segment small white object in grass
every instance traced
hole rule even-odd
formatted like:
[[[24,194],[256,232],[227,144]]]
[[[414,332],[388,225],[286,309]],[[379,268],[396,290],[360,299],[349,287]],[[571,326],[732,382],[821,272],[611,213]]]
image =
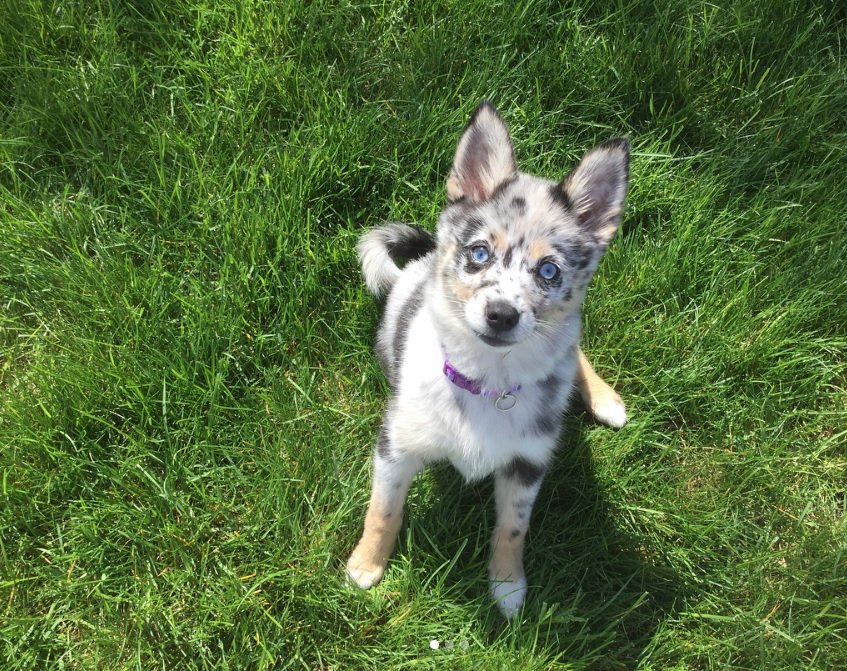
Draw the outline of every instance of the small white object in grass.
[[[442,642],[436,639],[431,639],[428,646],[433,650],[442,649],[451,650],[457,647],[456,642],[452,640],[447,640]],[[469,647],[469,641],[465,639],[458,642],[458,648],[465,650]]]

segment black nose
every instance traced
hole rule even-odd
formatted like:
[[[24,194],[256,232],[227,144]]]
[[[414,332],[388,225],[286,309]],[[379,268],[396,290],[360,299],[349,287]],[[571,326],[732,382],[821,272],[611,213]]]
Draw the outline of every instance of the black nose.
[[[517,310],[506,301],[499,300],[490,302],[486,308],[485,315],[488,326],[494,331],[498,333],[502,333],[510,330],[518,323],[520,316]]]

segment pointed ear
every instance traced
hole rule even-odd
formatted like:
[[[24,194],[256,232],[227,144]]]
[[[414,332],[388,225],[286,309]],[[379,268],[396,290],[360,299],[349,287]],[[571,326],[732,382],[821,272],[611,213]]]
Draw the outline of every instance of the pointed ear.
[[[572,211],[578,218],[580,226],[589,231],[605,246],[609,244],[619,224],[627,191],[629,166],[629,141],[624,138],[618,138],[601,144],[586,154],[578,164],[563,181],[560,186]]]
[[[516,175],[517,169],[512,145],[508,130],[500,115],[491,103],[484,101],[475,110],[459,141],[450,174],[446,185],[448,200],[454,202],[463,199],[478,202],[490,198],[498,186]]]

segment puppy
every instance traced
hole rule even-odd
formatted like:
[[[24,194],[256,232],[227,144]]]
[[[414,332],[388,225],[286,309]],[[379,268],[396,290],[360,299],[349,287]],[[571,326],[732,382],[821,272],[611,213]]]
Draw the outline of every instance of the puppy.
[[[369,588],[381,579],[401,524],[404,499],[415,474],[432,461],[449,460],[469,482],[494,474],[497,514],[489,571],[491,594],[505,617],[512,617],[524,602],[527,586],[522,559],[531,510],[557,442],[562,415],[575,384],[589,408],[600,421],[618,427],[628,419],[621,398],[595,373],[579,348],[581,322],[580,307],[589,281],[618,227],[627,190],[629,146],[627,139],[608,140],[588,153],[561,183],[519,172],[508,129],[493,105],[484,101],[474,112],[459,141],[446,187],[448,204],[440,215],[435,237],[416,226],[386,224],[363,235],[357,247],[366,284],[375,295],[389,293],[377,340],[376,352],[393,390],[374,451],[372,492],[362,535],[347,564],[348,575],[360,588]]]

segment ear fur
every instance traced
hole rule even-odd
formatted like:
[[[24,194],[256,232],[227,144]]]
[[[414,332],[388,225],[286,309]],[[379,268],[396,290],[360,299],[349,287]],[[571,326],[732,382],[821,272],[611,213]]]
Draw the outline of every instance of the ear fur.
[[[619,224],[627,191],[629,167],[629,141],[625,138],[619,138],[602,143],[586,154],[560,185],[565,197],[581,226],[589,231],[604,245],[608,245],[615,233]]]
[[[463,199],[474,202],[487,200],[502,183],[514,177],[518,171],[508,129],[494,106],[489,102],[483,101],[475,110],[459,141],[450,174],[446,186],[448,201],[453,202]]]

